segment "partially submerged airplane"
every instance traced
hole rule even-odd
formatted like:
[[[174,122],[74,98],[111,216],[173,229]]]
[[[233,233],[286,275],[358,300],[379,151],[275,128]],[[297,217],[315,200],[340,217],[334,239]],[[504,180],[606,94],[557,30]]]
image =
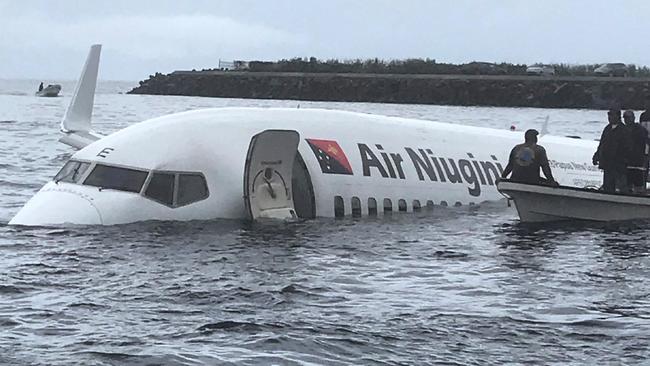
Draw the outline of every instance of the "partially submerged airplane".
[[[93,45],[91,49],[70,105],[61,123],[62,142],[79,149],[52,180],[39,190],[8,224],[15,225],[110,225],[149,220],[187,220],[225,218],[302,218],[373,215],[394,211],[412,212],[438,205],[447,206],[471,205],[502,198],[494,186],[505,165],[511,147],[523,141],[523,133],[350,112],[316,109],[255,108],[216,108],[172,114],[144,121],[104,137],[92,132],[91,119],[101,45]],[[544,135],[539,141],[548,151],[555,177],[563,185],[581,187],[600,183],[601,175],[590,163],[597,142]]]

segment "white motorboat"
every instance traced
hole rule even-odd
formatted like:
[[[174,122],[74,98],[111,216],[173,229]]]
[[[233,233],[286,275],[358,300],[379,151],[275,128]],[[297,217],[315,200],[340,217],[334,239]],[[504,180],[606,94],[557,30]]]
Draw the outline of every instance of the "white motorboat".
[[[601,190],[575,187],[539,185],[513,182],[508,180],[502,180],[496,184],[498,191],[508,198],[513,200],[519,215],[521,222],[542,222],[568,220],[610,221],[618,221],[640,219],[650,219],[650,196],[615,193],[607,193]]]
[[[43,97],[57,97],[61,89],[61,85],[57,84],[51,84],[41,90],[36,92],[36,96]]]

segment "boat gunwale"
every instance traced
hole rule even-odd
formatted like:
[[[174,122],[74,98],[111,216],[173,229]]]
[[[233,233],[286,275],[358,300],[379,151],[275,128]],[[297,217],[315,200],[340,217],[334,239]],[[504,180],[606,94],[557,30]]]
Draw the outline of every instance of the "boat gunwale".
[[[630,194],[614,192],[605,192],[601,190],[564,186],[553,186],[541,184],[535,184],[516,182],[509,180],[500,180],[497,184],[497,190],[502,193],[511,194],[508,192],[519,193],[529,193],[547,195],[551,195],[557,197],[561,197],[596,200],[615,203],[628,204],[635,204],[650,205],[650,195]]]

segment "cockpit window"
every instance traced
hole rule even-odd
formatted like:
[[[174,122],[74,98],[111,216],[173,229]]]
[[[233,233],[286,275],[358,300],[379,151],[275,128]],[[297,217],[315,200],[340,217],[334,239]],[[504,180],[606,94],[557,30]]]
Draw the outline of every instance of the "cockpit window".
[[[193,174],[181,173],[179,176],[179,183],[177,199],[177,206],[181,206],[202,200],[208,197],[208,191],[205,179],[201,174]]]
[[[84,185],[96,186],[105,189],[111,189],[123,191],[139,193],[148,174],[146,171],[117,167],[107,166],[98,163],[84,182]]]
[[[74,183],[78,183],[80,179],[84,174],[90,165],[90,164],[86,162],[82,162],[74,160],[69,160],[63,167],[56,175],[54,178],[55,183],[61,182]]]
[[[73,160],[69,160],[54,178],[55,182],[67,182],[81,184],[82,177],[87,175],[82,185],[98,187],[102,189],[109,189],[136,193],[140,193],[144,196],[172,208],[183,206],[206,199],[210,195],[205,177],[199,173],[187,173],[167,171],[147,171],[138,169],[112,166],[101,164],[95,164],[93,170],[87,173],[91,163]],[[149,173],[151,176],[143,190],[146,181]]]
[[[174,174],[164,173],[153,173],[148,185],[145,191],[145,196],[153,199],[167,205],[172,206],[173,204],[174,187],[174,183],[175,179]]]

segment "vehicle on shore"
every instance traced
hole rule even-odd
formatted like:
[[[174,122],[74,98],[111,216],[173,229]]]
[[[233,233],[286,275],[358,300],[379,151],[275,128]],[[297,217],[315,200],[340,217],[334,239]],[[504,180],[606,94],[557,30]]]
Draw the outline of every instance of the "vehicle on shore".
[[[485,62],[477,62],[475,61],[461,66],[460,69],[462,74],[479,75],[506,75],[507,71],[498,65],[493,63]]]
[[[538,65],[534,65],[527,67],[526,72],[527,76],[528,75],[550,76],[555,75],[555,70],[554,66],[537,64]]]
[[[606,76],[615,77],[613,76],[622,77],[627,77],[629,73],[628,74],[628,69],[626,64],[622,63],[607,63],[600,66],[594,70],[594,74],[598,76]]]

